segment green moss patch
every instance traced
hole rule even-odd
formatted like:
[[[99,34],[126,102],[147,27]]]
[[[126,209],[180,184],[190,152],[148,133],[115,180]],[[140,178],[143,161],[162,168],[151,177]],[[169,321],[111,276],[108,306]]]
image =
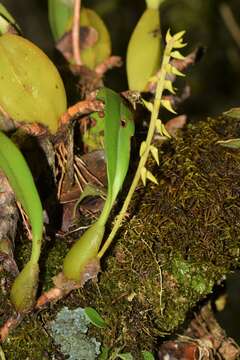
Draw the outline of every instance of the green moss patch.
[[[59,304],[50,307],[46,313],[51,320],[63,305],[72,308],[90,306],[96,308],[109,326],[103,330],[92,327],[89,333],[106,346],[114,348],[123,346],[124,352],[130,351],[136,359],[140,358],[141,350],[152,350],[159,338],[172,333],[183,323],[190,310],[210,293],[214,285],[222,280],[225,275],[239,266],[240,212],[240,151],[221,147],[216,141],[240,137],[240,120],[221,117],[188,126],[177,139],[173,139],[161,147],[161,163],[159,168],[150,160],[148,167],[158,179],[159,185],[149,183],[146,188],[140,186],[132,201],[128,219],[123,226],[112,248],[103,261],[98,283],[89,282],[83,289],[73,292]],[[66,243],[61,239],[46,253],[42,262],[45,269],[42,278],[44,288],[49,287],[50,279],[61,267],[63,257],[67,250]],[[9,339],[11,346],[5,345],[6,354],[17,351],[17,333],[27,339],[32,331],[21,325]],[[41,349],[51,347],[52,342],[44,334],[42,323],[38,323],[37,331],[43,334],[43,345]],[[33,317],[28,319],[29,323],[35,330]],[[37,359],[29,353],[24,358]],[[33,338],[28,341],[28,347],[32,347]],[[36,333],[40,347],[40,334]],[[27,344],[25,339],[21,344]]]

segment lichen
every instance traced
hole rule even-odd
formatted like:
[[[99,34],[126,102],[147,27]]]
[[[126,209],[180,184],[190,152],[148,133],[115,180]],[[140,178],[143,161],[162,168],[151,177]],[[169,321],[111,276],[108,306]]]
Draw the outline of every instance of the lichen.
[[[50,327],[51,333],[53,337],[56,344],[60,346],[61,351],[64,355],[68,355],[69,360],[94,360],[100,352],[100,348],[101,344],[97,342],[95,338],[87,336],[87,333],[90,322],[85,315],[83,308],[78,308],[70,311],[67,307],[63,307],[57,315],[56,319],[51,323]]]

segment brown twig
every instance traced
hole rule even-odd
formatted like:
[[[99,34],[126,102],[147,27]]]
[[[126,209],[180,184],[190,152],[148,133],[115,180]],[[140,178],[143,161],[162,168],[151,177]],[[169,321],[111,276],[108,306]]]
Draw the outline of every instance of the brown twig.
[[[74,5],[74,14],[72,32],[72,40],[73,54],[76,65],[82,65],[82,63],[80,53],[80,30],[79,32],[80,24],[80,14],[81,0],[75,0]]]
[[[239,48],[240,48],[240,28],[235,19],[231,9],[228,4],[224,3],[221,3],[219,7],[219,10],[222,18],[226,26],[232,37],[236,43]]]
[[[225,360],[235,360],[239,359],[240,349],[233,339],[229,338],[216,320],[210,304],[207,304],[202,308],[200,312],[191,322],[184,335],[180,335],[175,339],[163,342],[160,347],[158,355],[159,360],[169,359],[206,360],[218,359]]]
[[[88,177],[89,178],[98,185],[104,187],[104,186],[103,182],[88,169],[85,163],[80,157],[76,156],[75,155],[74,159],[77,166],[80,170],[81,171],[86,173]],[[87,183],[90,182],[85,180],[86,184]]]
[[[103,110],[104,106],[105,105],[101,102],[96,100],[84,100],[79,102],[68,108],[68,109],[61,117],[60,121],[61,125],[65,125],[66,124],[73,118],[77,116],[85,115],[95,111],[99,111]]]
[[[24,315],[22,314],[18,314],[14,317],[12,317],[8,319],[0,329],[0,343],[4,342],[8,336],[10,331],[18,325],[21,321]]]
[[[109,70],[113,68],[114,67],[121,67],[122,65],[122,61],[121,57],[117,56],[112,56],[108,58],[105,61],[100,64],[95,68],[95,72],[101,77]]]

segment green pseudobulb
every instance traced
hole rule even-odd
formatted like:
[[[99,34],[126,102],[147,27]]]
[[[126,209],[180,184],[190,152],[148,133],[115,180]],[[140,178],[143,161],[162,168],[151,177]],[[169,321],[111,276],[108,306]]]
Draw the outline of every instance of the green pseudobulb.
[[[100,224],[97,222],[90,227],[72,247],[64,259],[63,268],[64,275],[69,279],[73,280],[77,282],[82,282],[82,275],[85,275],[84,271],[89,263],[97,258],[98,251],[104,234],[105,226]]]
[[[66,111],[66,96],[64,86],[61,78],[55,66],[45,54],[35,45],[29,41],[19,36],[11,34],[4,34],[0,39],[0,50],[1,54],[0,61],[0,105],[4,112],[8,114],[14,121],[30,123],[36,122],[47,126],[52,133],[56,132],[58,128],[60,116]]]
[[[161,43],[160,22],[159,9],[149,8],[144,11],[144,12],[137,24],[130,39],[127,51],[127,60],[126,60],[129,89],[135,91],[146,91],[146,86],[151,76],[153,76],[160,69],[161,55]]]
[[[19,312],[26,312],[32,309],[33,305],[34,307],[36,293],[38,284],[38,280],[39,268],[38,264],[33,262],[29,261],[21,272],[15,280],[11,289],[10,296],[11,301],[14,305],[15,309]]]

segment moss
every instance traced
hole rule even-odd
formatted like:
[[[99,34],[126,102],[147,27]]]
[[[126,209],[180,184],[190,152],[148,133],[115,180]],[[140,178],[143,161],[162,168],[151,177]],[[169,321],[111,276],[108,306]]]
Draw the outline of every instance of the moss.
[[[45,291],[52,287],[53,285],[52,281],[52,277],[62,270],[62,266],[63,260],[68,250],[68,246],[66,242],[62,238],[58,238],[52,243],[46,244],[46,245],[43,250],[41,257],[41,281],[43,285],[43,291]]]
[[[240,212],[240,151],[224,148],[215,143],[219,140],[240,137],[240,120],[223,117],[188,126],[179,138],[172,140],[161,148],[161,163],[159,168],[151,160],[148,166],[158,179],[159,185],[148,184],[146,188],[139,187],[129,209],[129,216],[108,255],[103,261],[98,283],[89,282],[83,289],[73,292],[59,304],[50,308],[45,319],[46,323],[62,305],[72,308],[90,306],[94,307],[108,323],[108,327],[104,330],[92,328],[89,333],[108,347],[124,347],[124,352],[130,351],[136,359],[141,359],[140,350],[152,350],[159,338],[172,333],[183,323],[191,309],[211,292],[213,285],[219,283],[226,274],[239,266]],[[42,277],[44,287],[49,286],[49,279],[61,266],[63,255],[67,246],[63,239],[53,244],[50,251],[46,251],[43,263],[46,269]],[[13,339],[18,332],[25,331],[21,336],[27,339],[28,333],[21,325],[13,335]],[[12,341],[8,352],[17,349],[17,339]],[[28,355],[21,358],[37,359]],[[43,335],[43,345],[46,340]],[[34,330],[34,320],[32,324]]]
[[[16,329],[14,331],[3,344],[2,347],[7,359],[10,360],[23,360],[21,359],[38,360],[49,359],[50,354],[55,354],[56,350],[52,342],[52,341],[44,327],[40,317],[33,316],[29,316],[23,320],[19,327]]]
[[[192,292],[200,295],[205,293],[205,294],[210,292],[214,284],[214,279],[210,279],[208,275],[210,269],[206,265],[201,263],[197,264],[197,262],[185,261],[180,255],[178,258],[177,253],[172,262],[172,273],[175,278],[178,282],[179,285],[183,287],[186,291],[186,296]]]
[[[149,166],[159,181],[159,186],[148,184],[147,189],[139,188],[131,205],[132,218],[125,224],[113,249],[114,254],[107,257],[98,285],[102,296],[98,295],[96,287],[90,283],[83,291],[89,304],[97,308],[110,324],[109,333],[102,334],[104,342],[108,345],[124,345],[139,359],[139,343],[143,348],[151,350],[160,335],[172,333],[182,324],[190,310],[202,299],[210,293],[214,284],[219,283],[227,273],[239,266],[240,212],[239,190],[240,162],[240,152],[224,148],[216,144],[217,140],[240,136],[240,122],[222,117],[190,126],[178,138],[165,145],[162,150],[161,163],[159,168],[150,162]]]

